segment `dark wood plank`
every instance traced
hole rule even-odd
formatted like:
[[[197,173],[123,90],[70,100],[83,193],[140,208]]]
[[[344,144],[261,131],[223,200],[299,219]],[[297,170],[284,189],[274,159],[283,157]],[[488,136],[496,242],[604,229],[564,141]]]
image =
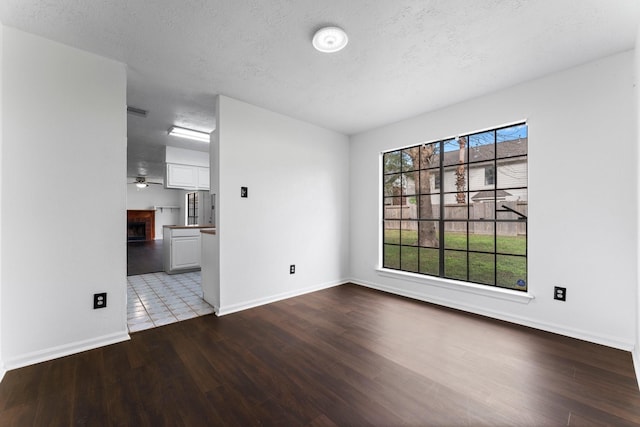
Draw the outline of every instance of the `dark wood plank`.
[[[0,425],[127,425],[146,426],[171,425],[288,425],[327,426],[350,425],[518,425],[525,426],[564,425],[625,426],[640,425],[640,397],[630,353],[350,285],[345,285],[218,318],[210,315],[133,334],[130,341],[8,372],[0,385]]]
[[[163,240],[155,240],[136,242],[127,242],[127,276],[145,274],[164,271],[163,260]]]

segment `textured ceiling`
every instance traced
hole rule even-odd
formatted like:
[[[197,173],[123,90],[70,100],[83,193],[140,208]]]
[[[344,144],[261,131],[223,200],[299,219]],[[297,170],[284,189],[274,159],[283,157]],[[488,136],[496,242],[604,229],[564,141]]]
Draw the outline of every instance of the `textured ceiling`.
[[[1,0],[0,19],[4,24],[126,63],[128,67],[128,104],[150,111],[146,119],[129,115],[129,175],[138,175],[142,166],[150,177],[162,175],[157,169],[165,144],[204,151],[207,145],[184,143],[165,134],[171,123],[210,131],[214,126],[214,96],[223,94],[347,134],[364,131],[634,47],[637,25],[640,18],[640,2],[636,0],[193,0],[185,1],[163,0]],[[341,26],[349,35],[349,46],[337,54],[322,54],[312,49],[310,41],[315,30],[326,24]]]

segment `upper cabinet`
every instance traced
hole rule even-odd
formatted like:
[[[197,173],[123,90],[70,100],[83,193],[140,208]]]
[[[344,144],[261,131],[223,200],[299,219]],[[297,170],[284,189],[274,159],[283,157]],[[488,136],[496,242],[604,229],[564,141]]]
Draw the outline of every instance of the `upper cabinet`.
[[[169,188],[187,189],[200,190],[209,190],[209,168],[206,167],[167,163],[166,178],[166,187]]]
[[[209,190],[210,188],[210,174],[209,170],[211,170],[207,167],[197,167],[196,174],[197,172],[197,180],[199,188]]]
[[[193,190],[209,190],[210,186],[209,179],[209,153],[170,147],[166,147],[166,171],[165,188],[171,188]]]

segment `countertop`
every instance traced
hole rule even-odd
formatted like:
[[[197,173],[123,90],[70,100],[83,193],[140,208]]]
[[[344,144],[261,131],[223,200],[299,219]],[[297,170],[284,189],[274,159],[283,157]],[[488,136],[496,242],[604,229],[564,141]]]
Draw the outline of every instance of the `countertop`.
[[[202,229],[201,232],[203,234],[209,234],[214,235],[216,234],[216,230],[215,228],[213,229]]]
[[[172,229],[192,229],[192,228],[196,229],[201,228],[215,228],[215,226],[211,224],[205,224],[203,225],[186,225],[182,226],[174,225],[166,225],[162,226],[165,228]]]

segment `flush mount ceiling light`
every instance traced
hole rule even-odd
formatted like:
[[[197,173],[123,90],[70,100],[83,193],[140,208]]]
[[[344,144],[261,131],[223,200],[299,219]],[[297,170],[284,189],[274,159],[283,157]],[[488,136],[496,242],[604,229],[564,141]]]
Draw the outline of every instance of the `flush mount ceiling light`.
[[[180,127],[176,126],[172,126],[169,130],[169,135],[184,138],[195,140],[203,142],[210,142],[210,137],[208,133]]]
[[[324,27],[316,32],[312,40],[314,48],[321,52],[330,53],[338,52],[346,46],[348,42],[348,36],[341,28],[335,27]]]

